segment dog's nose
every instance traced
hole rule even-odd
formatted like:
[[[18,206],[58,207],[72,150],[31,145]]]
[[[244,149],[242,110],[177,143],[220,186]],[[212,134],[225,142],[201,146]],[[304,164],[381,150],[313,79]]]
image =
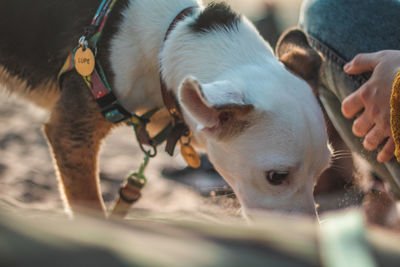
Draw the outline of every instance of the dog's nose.
[[[295,209],[291,211],[290,212],[291,215],[296,215],[312,217],[313,218],[318,219],[318,215],[315,206],[312,206],[312,207],[301,209]]]
[[[286,216],[291,218],[296,217],[306,217],[313,220],[317,220],[319,223],[319,218],[314,205],[313,207],[301,208],[295,208],[291,207],[287,209],[270,209],[262,208],[252,209],[246,208],[242,209],[244,216],[249,223],[259,222],[260,221],[267,220],[271,216],[286,217]]]

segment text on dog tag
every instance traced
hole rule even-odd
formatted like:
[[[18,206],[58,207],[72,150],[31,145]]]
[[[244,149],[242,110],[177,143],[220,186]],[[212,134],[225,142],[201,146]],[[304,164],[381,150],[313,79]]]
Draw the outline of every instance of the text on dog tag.
[[[201,163],[200,157],[191,145],[185,144],[186,145],[181,145],[181,152],[182,156],[189,166],[193,168],[199,168]]]
[[[74,60],[75,66],[76,69],[79,74],[83,76],[89,76],[94,71],[95,65],[95,58],[93,52],[88,48],[84,49],[81,47],[76,51]]]

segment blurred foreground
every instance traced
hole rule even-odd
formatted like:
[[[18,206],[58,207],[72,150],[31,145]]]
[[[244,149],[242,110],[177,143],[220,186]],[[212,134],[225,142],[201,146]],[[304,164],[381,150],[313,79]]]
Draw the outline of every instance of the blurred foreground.
[[[355,211],[332,215],[325,218],[325,222],[320,227],[314,222],[300,218],[286,218],[270,215],[259,225],[248,226],[241,224],[233,224],[197,223],[185,220],[159,219],[141,219],[119,222],[108,221],[92,218],[78,218],[73,221],[51,219],[42,216],[28,219],[24,216],[15,216],[0,211],[1,216],[0,225],[0,266],[40,266],[45,267],[56,266],[60,267],[75,266],[204,266],[270,266],[277,267],[304,266],[351,267],[400,266],[400,241],[398,236],[376,229],[366,229],[363,223],[362,215]]]

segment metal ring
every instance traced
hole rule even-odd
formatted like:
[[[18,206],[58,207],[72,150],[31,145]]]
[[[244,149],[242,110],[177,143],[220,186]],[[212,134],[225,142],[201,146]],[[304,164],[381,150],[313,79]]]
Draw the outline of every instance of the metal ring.
[[[147,151],[146,154],[151,158],[155,157],[157,154],[157,148],[154,146],[152,146],[152,150]]]
[[[121,187],[119,191],[119,196],[121,200],[128,204],[132,204],[138,201],[141,197],[140,189],[138,190],[139,192],[137,197],[133,199],[129,199],[124,196],[123,191],[123,187]]]
[[[85,36],[82,36],[79,40],[79,46],[84,48],[85,50],[88,46],[88,43]]]
[[[192,137],[192,133],[190,130],[188,134],[187,133],[180,138],[180,143],[183,145],[189,145],[191,142]],[[186,142],[183,141],[183,138],[187,138]]]
[[[143,152],[151,158],[154,158],[157,154],[157,150],[156,146],[151,146],[151,149],[150,150],[146,150],[144,147],[144,145],[139,142],[138,142],[140,147],[142,151]]]

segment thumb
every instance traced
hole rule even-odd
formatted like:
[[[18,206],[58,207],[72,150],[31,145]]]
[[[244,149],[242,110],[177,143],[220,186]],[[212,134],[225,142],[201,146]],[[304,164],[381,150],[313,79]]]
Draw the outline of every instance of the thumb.
[[[379,63],[377,53],[365,53],[363,54],[359,54],[354,57],[351,61],[344,66],[344,71],[348,74],[361,74],[361,73],[373,71],[377,64]]]

